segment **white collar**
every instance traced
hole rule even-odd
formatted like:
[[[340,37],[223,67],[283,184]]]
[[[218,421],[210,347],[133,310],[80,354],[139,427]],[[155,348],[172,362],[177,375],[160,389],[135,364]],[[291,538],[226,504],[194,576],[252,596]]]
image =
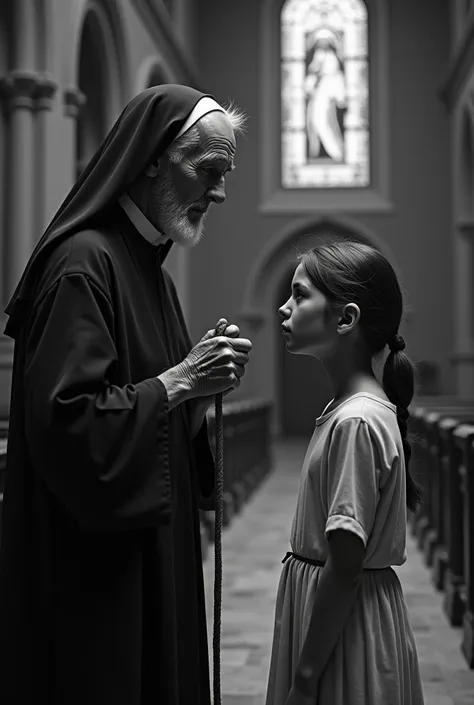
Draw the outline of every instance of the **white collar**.
[[[146,217],[129,196],[125,192],[119,199],[119,203],[122,207],[137,230],[145,239],[153,245],[156,246],[166,243],[169,238],[158,231]]]

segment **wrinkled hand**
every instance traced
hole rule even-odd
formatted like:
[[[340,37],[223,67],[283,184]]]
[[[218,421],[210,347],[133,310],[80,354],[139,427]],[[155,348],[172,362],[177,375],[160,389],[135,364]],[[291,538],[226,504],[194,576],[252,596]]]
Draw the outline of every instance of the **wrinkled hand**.
[[[194,396],[207,396],[230,392],[239,387],[249,358],[249,353],[252,347],[250,340],[239,337],[240,331],[236,325],[228,325],[224,335],[215,336],[215,329],[209,330],[192,350],[179,366],[183,375],[188,381]],[[220,319],[219,323],[227,323],[226,319]]]
[[[217,323],[216,328],[221,327],[221,324],[226,324],[225,332],[222,334],[226,337],[234,338],[238,338],[240,334],[240,330],[238,326],[234,324],[228,324],[227,319],[221,318]],[[212,329],[208,331],[203,337],[200,342],[214,338],[216,329]]]
[[[240,334],[240,329],[237,325],[233,324],[228,324],[226,319],[220,318],[216,326],[216,329],[222,325],[220,324],[227,324],[222,334],[227,337],[234,338],[239,338]],[[209,339],[215,336],[215,329],[208,331],[202,339],[203,340]],[[233,387],[222,393],[223,398],[234,391]]]

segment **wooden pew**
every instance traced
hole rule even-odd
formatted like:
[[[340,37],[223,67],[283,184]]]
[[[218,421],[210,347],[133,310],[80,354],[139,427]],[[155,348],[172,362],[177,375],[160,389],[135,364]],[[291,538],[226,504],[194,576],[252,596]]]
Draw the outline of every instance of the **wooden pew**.
[[[436,585],[445,590],[444,609],[452,626],[461,626],[466,609],[464,574],[463,505],[463,495],[460,482],[460,475],[463,471],[463,459],[474,438],[470,436],[474,426],[466,425],[466,421],[474,421],[474,410],[466,406],[469,402],[464,399],[464,406],[420,408],[413,409],[414,428],[418,435],[417,452],[417,468],[420,472],[425,495],[422,512],[417,528],[420,548],[427,545],[430,552],[433,543],[433,579]]]
[[[8,437],[9,414],[9,402],[7,403],[0,403],[0,440],[4,440]]]
[[[425,413],[421,410],[431,410],[448,407],[454,408],[463,407],[474,407],[474,397],[461,397],[454,395],[428,395],[424,396],[415,396],[410,406],[409,433],[413,435],[412,442],[412,454],[411,465],[416,475],[419,456],[418,442],[423,438],[424,430],[424,422],[419,420],[419,414]],[[419,516],[412,514],[409,518],[410,527],[414,536],[416,535],[415,528]]]
[[[454,406],[458,407],[469,406],[474,403],[474,397],[466,397],[455,395],[428,395],[424,396],[414,396],[410,408],[422,407],[427,408],[427,407],[446,406]]]
[[[466,466],[469,462],[469,449],[474,439],[474,425],[462,424],[457,426],[452,430],[453,444],[451,452],[451,464],[446,491],[447,510],[446,515],[447,522],[446,531],[448,562],[448,568],[445,583],[445,589],[444,610],[452,626],[462,626],[464,615],[466,611],[465,564],[464,513],[463,480],[466,473]]]
[[[2,516],[3,500],[3,495],[5,475],[6,463],[7,446],[7,442],[6,438],[2,438],[4,439],[0,439],[0,543],[1,541]]]
[[[439,480],[436,512],[437,518],[437,541],[433,555],[432,579],[437,590],[445,591],[445,583],[448,566],[448,532],[450,519],[449,487],[451,473],[456,474],[456,458],[457,450],[455,444],[454,430],[460,425],[460,419],[448,418],[441,418],[438,423],[439,441],[438,461],[439,465]]]
[[[424,417],[427,446],[426,460],[427,464],[425,477],[426,483],[425,512],[428,520],[427,529],[423,536],[420,547],[424,554],[426,567],[432,567],[435,549],[439,549],[437,559],[442,560],[445,547],[443,543],[444,533],[445,503],[445,496],[444,491],[451,464],[442,461],[446,453],[450,457],[449,451],[450,435],[455,427],[461,423],[474,423],[474,406],[472,407],[445,407],[440,410],[430,410]],[[438,562],[437,569],[441,568]]]
[[[469,401],[464,400],[464,407],[418,408],[413,410],[415,432],[419,434],[417,446],[417,470],[421,472],[421,476],[424,493],[423,511],[418,513],[418,533],[419,545],[424,548],[427,565],[433,564],[432,578],[436,588],[445,590],[444,609],[452,626],[461,626],[466,610],[466,604],[463,568],[463,498],[459,480],[459,469],[462,465],[459,461],[460,445],[462,440],[456,432],[462,423],[470,422],[474,424],[474,408],[468,408]],[[466,653],[471,654],[472,632],[471,626],[466,616]]]
[[[273,405],[270,401],[259,399],[224,402],[223,407],[224,433],[224,526],[228,526],[234,515],[239,512],[257,486],[270,470],[272,465],[271,450],[271,416]],[[202,512],[201,518],[210,540],[213,541],[214,531],[214,512]],[[212,448],[215,448],[215,418],[214,409],[212,406],[207,413],[209,436]]]
[[[462,620],[463,636],[461,648],[469,667],[474,669],[474,425],[461,425],[455,430],[460,455],[458,467],[458,480],[462,497],[461,536],[455,568],[457,573],[456,577],[458,581],[460,594],[458,601],[462,603],[463,611]]]
[[[430,397],[416,397],[410,407],[409,432],[412,445],[412,458],[410,463],[413,474],[422,486],[424,493],[424,500],[415,513],[409,516],[408,521],[412,535],[417,538],[418,544],[421,548],[430,525],[430,519],[427,513],[431,511],[429,494],[430,489],[427,480],[430,463],[430,450],[427,440],[427,435],[425,423],[427,413],[450,408],[455,409],[467,407],[474,407],[474,398],[467,398],[452,396],[434,396]]]
[[[458,408],[456,418],[443,415],[435,424],[438,433],[437,442],[433,449],[433,464],[437,462],[438,474],[436,488],[435,505],[432,510],[436,527],[432,566],[432,577],[435,587],[439,590],[443,590],[450,594],[447,610],[453,623],[459,623],[460,614],[464,609],[458,598],[458,591],[456,587],[459,581],[455,576],[460,574],[458,555],[461,538],[459,538],[459,521],[462,510],[462,495],[459,482],[460,452],[460,439],[457,431],[466,421],[474,423],[474,415],[465,414],[464,418]],[[446,576],[451,561],[450,586],[447,585]]]

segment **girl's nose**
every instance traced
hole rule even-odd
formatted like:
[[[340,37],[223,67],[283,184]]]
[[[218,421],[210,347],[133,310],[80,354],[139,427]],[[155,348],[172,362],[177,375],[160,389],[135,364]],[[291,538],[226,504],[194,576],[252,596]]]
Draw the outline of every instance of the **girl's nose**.
[[[280,317],[284,319],[288,317],[289,313],[285,302],[285,304],[281,306],[278,310],[278,313]]]

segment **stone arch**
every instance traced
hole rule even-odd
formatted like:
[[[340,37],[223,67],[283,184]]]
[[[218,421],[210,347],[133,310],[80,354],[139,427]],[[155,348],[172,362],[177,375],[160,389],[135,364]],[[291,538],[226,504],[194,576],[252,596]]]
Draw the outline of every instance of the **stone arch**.
[[[82,21],[78,35],[78,50],[76,60],[76,76],[75,83],[86,99],[78,120],[76,138],[76,151],[77,175],[80,173],[100,144],[127,101],[128,86],[126,52],[120,17],[115,10],[115,4],[97,0],[89,0],[83,6]]]
[[[112,0],[75,0],[72,10],[72,40],[75,49],[72,53],[72,61],[68,71],[69,77],[68,81],[71,87],[76,86],[80,68],[82,39],[86,19],[92,13],[96,22],[100,29],[102,41],[102,55],[107,67],[112,85],[108,89],[108,98],[111,103],[110,114],[115,113],[115,118],[130,98],[129,52],[126,39],[125,22],[120,4]]]
[[[52,14],[52,4],[51,0],[40,0],[32,4],[35,15],[36,39],[36,67],[39,71],[51,74],[53,71],[54,55],[53,57],[54,45],[51,29],[53,25]]]
[[[331,231],[349,236],[371,244],[376,247],[394,263],[394,258],[387,245],[369,228],[357,220],[347,217],[327,215],[315,218],[301,219],[286,226],[267,243],[254,261],[246,280],[243,297],[241,315],[246,319],[258,322],[262,316],[265,317],[261,304],[265,297],[267,288],[272,285],[274,279],[282,269],[282,261],[304,238],[306,247],[311,247],[311,241],[325,231]]]
[[[325,234],[352,238],[375,246],[397,267],[389,247],[369,228],[355,219],[347,217],[325,215],[327,216],[300,219],[287,225],[269,241],[256,258],[246,279],[241,307],[238,319],[242,328],[242,334],[250,337],[253,343],[252,358],[252,365],[246,374],[245,387],[250,393],[272,399],[275,405],[274,424],[274,432],[278,434],[281,430],[280,421],[282,414],[282,400],[279,391],[280,386],[277,330],[278,326],[277,303],[276,297],[282,282],[296,265],[297,249],[309,249],[316,240]]]
[[[453,196],[454,218],[453,249],[455,273],[454,282],[454,344],[451,358],[455,369],[455,388],[464,394],[473,393],[474,387],[473,363],[474,357],[474,254],[472,238],[474,231],[474,109],[473,101],[474,91],[474,80],[466,85],[462,98],[453,115]]]
[[[173,83],[177,82],[177,77],[165,62],[155,55],[150,55],[143,60],[137,72],[135,84],[135,93],[138,93],[152,86],[168,83]]]

